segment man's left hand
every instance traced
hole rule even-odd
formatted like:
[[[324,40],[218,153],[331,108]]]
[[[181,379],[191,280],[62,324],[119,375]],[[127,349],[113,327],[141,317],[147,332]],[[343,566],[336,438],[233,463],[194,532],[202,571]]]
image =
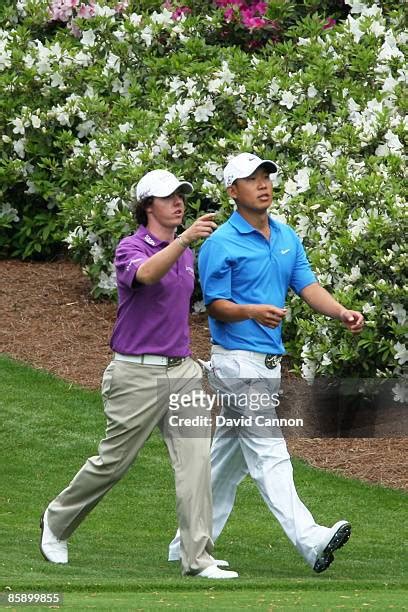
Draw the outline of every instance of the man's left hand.
[[[364,326],[364,317],[360,312],[346,309],[341,312],[340,319],[345,326],[354,334],[360,333]]]

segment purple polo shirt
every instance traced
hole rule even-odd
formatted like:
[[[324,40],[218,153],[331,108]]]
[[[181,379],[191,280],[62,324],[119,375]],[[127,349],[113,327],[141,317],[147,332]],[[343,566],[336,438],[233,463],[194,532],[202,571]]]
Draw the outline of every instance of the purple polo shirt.
[[[155,237],[143,225],[134,234],[121,240],[116,249],[115,260],[119,301],[117,315],[110,344],[113,351],[129,355],[152,354],[185,357],[191,354],[188,321],[190,306],[190,300],[194,287],[194,257],[191,249],[186,249],[172,267],[162,279],[153,285],[144,285],[136,281],[135,275],[140,265],[169,244]]]

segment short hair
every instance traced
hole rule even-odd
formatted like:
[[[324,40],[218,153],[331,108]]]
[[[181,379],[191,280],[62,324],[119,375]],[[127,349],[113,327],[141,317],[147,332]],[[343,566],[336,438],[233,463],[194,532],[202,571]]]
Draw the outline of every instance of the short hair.
[[[133,210],[133,214],[134,218],[138,225],[142,225],[147,226],[148,220],[146,210],[153,202],[155,196],[149,196],[138,201],[134,205]]]

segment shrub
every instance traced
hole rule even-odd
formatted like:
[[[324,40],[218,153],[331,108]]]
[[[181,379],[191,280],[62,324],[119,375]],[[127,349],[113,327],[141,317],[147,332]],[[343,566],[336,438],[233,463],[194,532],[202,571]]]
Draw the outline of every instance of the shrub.
[[[93,282],[95,295],[113,293],[115,282],[112,260],[115,246],[120,237],[132,231],[130,186],[148,170],[164,166],[195,183],[195,193],[189,202],[188,220],[215,203],[225,219],[232,208],[221,182],[222,168],[229,155],[246,149],[276,160],[279,166],[272,214],[293,225],[302,237],[321,283],[346,305],[365,312],[367,327],[358,339],[353,337],[339,324],[312,313],[296,295],[289,299],[291,318],[284,327],[288,347],[304,376],[337,373],[343,375],[398,376],[408,358],[403,339],[406,317],[401,279],[406,264],[403,217],[404,140],[403,89],[408,77],[403,55],[408,37],[403,32],[403,10],[392,2],[365,4],[352,0],[338,14],[346,20],[326,28],[331,4],[325,3],[323,13],[313,12],[317,3],[304,3],[299,21],[293,13],[274,17],[271,11],[301,4],[268,2],[266,16],[288,26],[251,53],[243,42],[241,24],[231,19],[231,39],[219,43],[226,26],[224,11],[208,3],[208,16],[203,11],[203,3],[187,3],[160,9],[153,2],[139,3],[92,4],[94,15],[48,24],[47,4],[19,1],[17,18],[9,8],[7,27],[0,32],[0,83],[7,93],[0,110],[4,145],[0,175],[4,206],[0,222],[8,228],[20,223],[21,211],[32,205],[33,218],[40,204],[57,220],[56,235],[62,228],[71,253],[82,263]],[[254,28],[246,28],[245,37],[250,41]],[[184,5],[189,9],[175,16],[173,12]]]

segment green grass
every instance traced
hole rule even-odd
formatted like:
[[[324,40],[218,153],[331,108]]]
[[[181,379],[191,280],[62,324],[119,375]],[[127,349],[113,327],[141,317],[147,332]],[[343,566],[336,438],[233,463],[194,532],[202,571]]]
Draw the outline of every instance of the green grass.
[[[406,609],[408,564],[406,528],[407,522],[407,495],[402,492],[365,484],[315,469],[294,459],[295,477],[299,493],[319,522],[330,525],[344,516],[354,524],[350,544],[336,554],[336,560],[327,572],[319,575],[312,572],[292,546],[262,501],[254,484],[247,478],[240,487],[234,511],[217,545],[217,557],[228,559],[241,578],[232,582],[215,582],[181,577],[177,563],[167,563],[167,545],[176,527],[173,479],[165,447],[158,434],[152,436],[127,475],[106,497],[69,540],[70,564],[66,566],[51,565],[43,560],[38,550],[39,518],[46,504],[67,484],[88,456],[95,454],[105,423],[99,394],[64,382],[42,371],[32,369],[0,356],[1,459],[0,518],[0,590],[64,592],[65,606],[75,609],[97,608],[146,610],[177,607],[181,609],[211,608],[215,610],[250,607],[260,609],[353,609]]]

